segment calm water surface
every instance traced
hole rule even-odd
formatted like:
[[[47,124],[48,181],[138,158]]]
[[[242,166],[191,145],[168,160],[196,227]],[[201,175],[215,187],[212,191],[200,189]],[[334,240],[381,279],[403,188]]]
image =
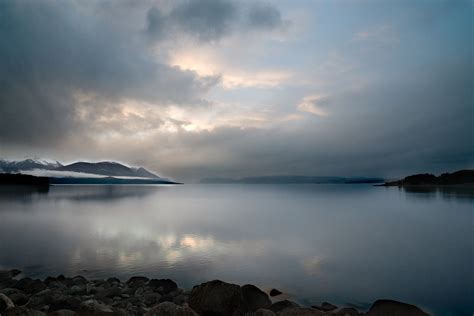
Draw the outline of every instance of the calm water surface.
[[[55,186],[44,192],[19,191],[8,188],[0,188],[0,268],[21,268],[27,276],[38,277],[61,274],[94,277],[118,276],[125,279],[132,275],[143,274],[150,277],[171,278],[184,288],[216,278],[241,284],[252,283],[266,289],[276,287],[303,304],[317,304],[324,300],[339,304],[351,303],[364,309],[377,298],[390,298],[417,304],[436,315],[471,315],[474,311],[474,249],[473,216],[474,194],[461,192],[423,190],[416,192],[362,185],[185,185],[181,186]]]

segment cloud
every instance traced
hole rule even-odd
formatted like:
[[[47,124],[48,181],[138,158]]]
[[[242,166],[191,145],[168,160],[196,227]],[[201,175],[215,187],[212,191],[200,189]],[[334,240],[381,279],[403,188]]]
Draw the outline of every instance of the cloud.
[[[139,33],[117,27],[99,14],[94,14],[96,7],[71,1],[66,1],[59,4],[53,1],[44,0],[40,1],[3,1],[0,5],[0,141],[4,143],[50,143],[62,139],[62,135],[81,127],[77,119],[77,95],[87,95],[93,99],[90,103],[92,108],[98,108],[105,101],[129,99],[139,100],[158,104],[200,104],[205,93],[220,80],[215,76],[200,76],[192,71],[186,71],[158,62],[148,49],[147,44],[140,40]]]
[[[239,177],[266,174],[401,175],[421,171],[440,172],[473,166],[474,156],[472,140],[472,52],[468,45],[470,18],[464,10],[453,10],[448,16],[440,15],[437,23],[420,28],[398,10],[380,18],[378,6],[367,6],[367,19],[347,19],[359,15],[360,6],[339,11],[337,16],[329,15],[325,4],[278,4],[282,12],[271,3],[230,1],[103,1],[97,2],[31,0],[27,1],[0,1],[0,148],[2,156],[36,155],[66,161],[81,159],[117,160],[134,165],[142,165],[162,175],[183,181],[219,176]],[[291,10],[304,11],[307,17],[302,25],[295,19],[295,29],[305,32],[280,40],[273,37],[285,24]],[[382,39],[394,29],[400,36],[398,45],[386,45]],[[392,28],[379,30],[373,27],[386,21]],[[424,9],[393,4],[421,14]],[[351,40],[355,30],[362,30],[356,36],[357,42]],[[342,22],[332,29],[335,17]]]
[[[272,29],[278,28],[283,25],[283,20],[281,14],[279,10],[273,6],[267,3],[262,3],[255,1],[250,6],[247,10],[247,18],[249,26],[253,28]]]
[[[179,33],[185,34],[204,42],[213,41],[217,41],[226,36],[231,34],[235,31],[260,30],[271,30],[279,28],[284,24],[279,10],[272,5],[258,2],[254,2],[250,4],[229,0],[184,0],[182,1],[176,1],[174,6],[167,12],[157,6],[152,7],[148,10],[147,17],[146,34],[151,38],[155,40],[161,40],[175,36]]]
[[[400,40],[399,35],[390,27],[386,25],[382,25],[380,26],[374,27],[359,31],[354,34],[351,41],[361,43],[371,41],[388,44],[399,44]]]
[[[298,111],[310,113],[316,116],[327,116],[328,112],[325,108],[328,101],[328,97],[319,95],[310,95],[305,97],[301,100],[301,101],[297,106]]]

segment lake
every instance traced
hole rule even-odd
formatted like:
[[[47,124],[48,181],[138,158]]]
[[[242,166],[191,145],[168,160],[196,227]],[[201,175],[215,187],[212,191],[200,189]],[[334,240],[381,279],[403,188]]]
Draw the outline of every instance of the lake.
[[[266,290],[276,288],[301,304],[317,304],[326,301],[342,305],[351,304],[363,309],[379,298],[389,298],[415,304],[437,316],[470,315],[474,312],[474,193],[470,191],[425,189],[412,191],[396,188],[375,187],[368,185],[325,185],[191,184],[172,186],[54,186],[45,192],[13,189],[8,187],[0,188],[0,268],[20,268],[26,276],[35,277],[63,274],[71,276],[80,274],[90,278],[117,276],[124,280],[133,275],[174,279],[183,289],[216,278],[239,284],[252,283]]]

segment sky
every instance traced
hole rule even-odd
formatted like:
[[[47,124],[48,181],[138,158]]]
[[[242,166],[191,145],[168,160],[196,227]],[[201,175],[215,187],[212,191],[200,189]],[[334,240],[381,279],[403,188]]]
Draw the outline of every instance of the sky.
[[[41,157],[67,162],[112,160],[135,166],[143,166],[163,176],[190,182],[209,177],[236,177],[271,175],[398,176],[422,172],[438,173],[474,167],[473,30],[473,1],[407,0],[374,1],[336,0],[293,1],[181,0],[109,0],[95,1],[1,0],[0,5],[0,158]]]

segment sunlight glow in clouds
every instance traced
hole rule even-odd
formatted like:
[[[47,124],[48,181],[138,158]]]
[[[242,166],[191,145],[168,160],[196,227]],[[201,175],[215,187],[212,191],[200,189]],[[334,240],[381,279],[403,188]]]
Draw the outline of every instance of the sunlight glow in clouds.
[[[196,72],[201,76],[219,76],[221,79],[221,83],[224,89],[255,88],[270,88],[277,87],[284,83],[288,82],[294,75],[289,71],[277,70],[249,70],[236,68],[238,62],[234,61],[231,65],[222,63],[217,61],[218,57],[209,55],[203,50],[196,49],[191,52],[178,52],[171,57],[171,65],[176,66],[184,70],[191,70]]]

